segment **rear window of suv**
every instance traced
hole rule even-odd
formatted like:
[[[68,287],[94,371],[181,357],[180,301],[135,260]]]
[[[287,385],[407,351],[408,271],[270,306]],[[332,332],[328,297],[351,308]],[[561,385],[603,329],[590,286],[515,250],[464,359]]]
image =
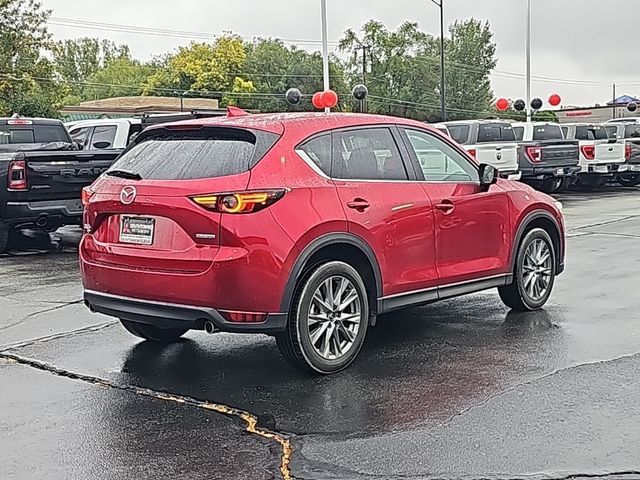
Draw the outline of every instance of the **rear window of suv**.
[[[559,125],[539,125],[533,127],[533,140],[560,140],[564,138],[563,133]]]
[[[270,133],[245,129],[220,127],[206,127],[197,129],[184,129],[174,130],[170,128],[153,129],[142,134],[136,143],[126,150],[112,166],[110,170],[123,170],[138,174],[144,179],[153,180],[186,180],[218,177],[238,174],[250,170],[278,140],[278,135]]]
[[[485,123],[479,125],[477,143],[505,142],[514,141],[516,140],[512,126],[508,124],[498,123]]]

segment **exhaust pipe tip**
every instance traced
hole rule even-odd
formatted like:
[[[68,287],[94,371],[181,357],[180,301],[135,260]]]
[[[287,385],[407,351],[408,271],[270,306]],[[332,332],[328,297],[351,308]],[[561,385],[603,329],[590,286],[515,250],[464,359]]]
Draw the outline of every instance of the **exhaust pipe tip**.
[[[206,321],[204,324],[204,329],[207,334],[213,334],[219,332],[219,329],[210,321]]]

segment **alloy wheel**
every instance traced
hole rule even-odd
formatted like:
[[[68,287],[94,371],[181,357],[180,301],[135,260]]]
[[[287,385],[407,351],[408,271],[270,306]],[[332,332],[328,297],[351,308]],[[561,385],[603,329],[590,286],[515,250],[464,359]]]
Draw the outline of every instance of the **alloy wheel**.
[[[524,256],[522,272],[523,278],[523,285],[528,296],[534,301],[538,301],[545,296],[551,283],[553,262],[551,249],[547,243],[541,238],[536,238],[528,245]]]
[[[318,355],[327,360],[334,360],[342,358],[350,351],[356,340],[362,319],[360,294],[351,281],[343,276],[332,276],[323,281],[316,289],[311,300],[307,316],[309,331],[309,337],[314,350]]]

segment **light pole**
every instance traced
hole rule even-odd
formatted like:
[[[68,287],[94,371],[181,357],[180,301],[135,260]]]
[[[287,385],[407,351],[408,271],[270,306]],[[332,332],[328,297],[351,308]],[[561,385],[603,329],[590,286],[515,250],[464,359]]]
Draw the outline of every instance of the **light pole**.
[[[531,8],[531,0],[527,0],[526,29],[526,70],[525,74],[526,80],[526,112],[527,122],[531,122],[531,64]]]
[[[445,82],[445,61],[444,38],[444,23],[443,0],[431,0],[431,2],[438,6],[440,10],[440,66],[441,72],[440,89],[441,111],[441,121],[446,121],[446,105]]]
[[[328,45],[328,40],[327,11],[326,0],[321,0],[322,33],[322,46],[323,68],[323,75],[324,91],[328,91],[330,89],[329,68]],[[329,113],[330,109],[325,107],[325,112]]]

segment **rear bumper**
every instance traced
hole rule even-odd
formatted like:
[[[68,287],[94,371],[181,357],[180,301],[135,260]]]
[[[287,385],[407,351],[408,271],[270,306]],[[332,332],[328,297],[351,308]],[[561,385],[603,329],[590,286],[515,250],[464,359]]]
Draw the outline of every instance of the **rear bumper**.
[[[629,166],[625,163],[611,163],[607,164],[603,163],[604,164],[590,164],[582,168],[582,173],[596,174],[601,175],[614,175],[620,173],[626,172]]]
[[[575,175],[581,171],[581,167],[576,165],[568,166],[556,165],[558,166],[551,166],[527,168],[522,170],[522,175],[523,179],[534,180],[542,180],[553,177],[558,178],[570,177]]]
[[[4,223],[9,226],[38,224],[42,226],[59,226],[71,224],[81,224],[83,209],[80,199],[71,199],[69,200],[54,200],[31,202],[7,202],[3,219]]]
[[[85,303],[91,311],[126,320],[153,325],[162,328],[203,329],[205,321],[210,321],[220,330],[224,332],[241,333],[254,333],[275,334],[286,330],[287,314],[283,313],[270,313],[264,322],[258,323],[243,323],[229,322],[214,308],[176,304],[137,299],[121,296],[101,293],[85,289],[84,296]]]

